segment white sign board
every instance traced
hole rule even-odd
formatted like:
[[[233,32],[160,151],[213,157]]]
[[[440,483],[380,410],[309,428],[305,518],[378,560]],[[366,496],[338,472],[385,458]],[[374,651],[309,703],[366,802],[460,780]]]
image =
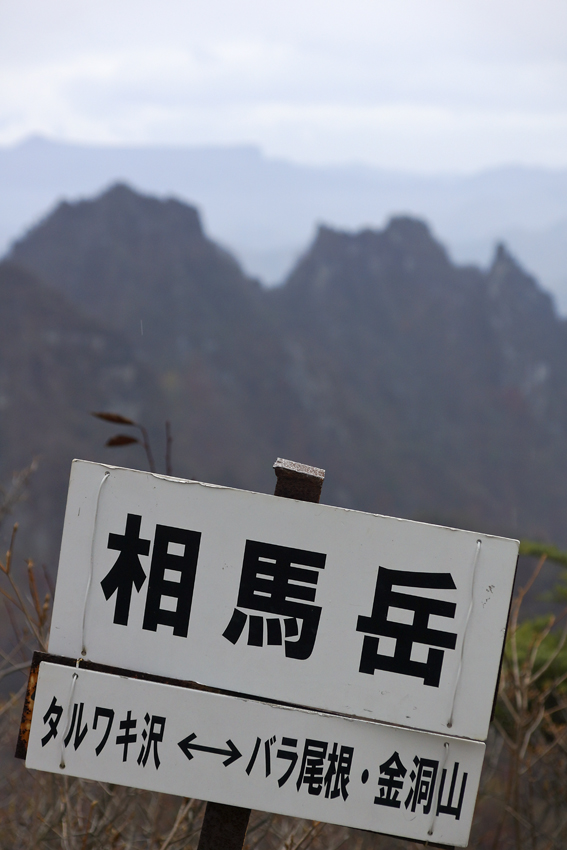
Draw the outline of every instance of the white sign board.
[[[484,752],[482,743],[424,733],[232,697],[42,662],[40,666],[26,764],[31,768],[295,816],[443,844],[467,846]]]
[[[89,463],[75,460],[71,476],[49,647],[51,653],[183,680],[189,680],[225,690],[429,731],[481,740],[487,736],[517,558],[518,542],[507,539]]]

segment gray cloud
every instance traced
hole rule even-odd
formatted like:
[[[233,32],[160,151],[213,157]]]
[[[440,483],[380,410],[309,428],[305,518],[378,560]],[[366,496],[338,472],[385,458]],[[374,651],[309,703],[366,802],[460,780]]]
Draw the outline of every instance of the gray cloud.
[[[258,0],[136,0],[80,2],[73,0],[21,0],[16,4],[3,3],[0,36],[0,143],[8,143],[34,132],[75,140],[138,143],[258,143],[269,153],[312,162],[362,160],[378,164],[427,170],[471,169],[507,161],[567,165],[567,4],[562,0],[285,0],[278,5]]]

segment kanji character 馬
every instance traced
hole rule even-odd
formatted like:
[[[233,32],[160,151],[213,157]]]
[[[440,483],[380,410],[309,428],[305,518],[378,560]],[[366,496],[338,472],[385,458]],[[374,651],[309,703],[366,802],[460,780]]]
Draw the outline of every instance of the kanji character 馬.
[[[245,549],[237,606],[223,636],[235,645],[249,619],[248,645],[264,646],[264,617],[254,614],[249,615],[240,609],[274,615],[266,619],[266,644],[271,645],[285,645],[285,653],[287,657],[303,660],[309,658],[313,650],[322,609],[314,603],[319,571],[325,568],[326,554],[248,540]]]

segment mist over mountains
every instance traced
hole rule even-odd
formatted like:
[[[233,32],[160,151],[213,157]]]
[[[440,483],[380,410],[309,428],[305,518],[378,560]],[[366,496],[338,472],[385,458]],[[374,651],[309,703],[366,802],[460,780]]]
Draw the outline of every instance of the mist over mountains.
[[[151,194],[172,195],[198,205],[204,214],[207,232],[236,255],[247,271],[268,283],[281,282],[309,245],[320,221],[337,229],[359,230],[363,227],[382,227],[392,214],[410,214],[426,220],[457,262],[474,262],[485,267],[490,263],[495,244],[504,239],[523,266],[535,275],[555,297],[562,312],[567,312],[567,170],[505,166],[470,175],[421,175],[357,165],[317,167],[267,158],[254,146],[226,147],[140,147],[129,148],[67,144],[36,137],[0,150],[0,192],[4,201],[0,210],[0,251],[62,198],[88,197],[97,194],[118,180],[124,180]]]
[[[488,270],[454,264],[423,221],[405,216],[394,217],[384,228],[345,232],[323,226],[282,287],[267,288],[245,275],[234,258],[205,235],[196,208],[175,200],[159,200],[118,184],[94,200],[62,204],[14,245],[7,261],[0,265],[0,481],[38,454],[40,465],[21,518],[33,555],[54,560],[59,539],[70,460],[75,456],[134,467],[146,467],[140,448],[108,449],[102,444],[115,431],[88,416],[91,410],[110,409],[143,421],[151,431],[155,453],[162,457],[164,420],[172,421],[174,473],[216,483],[273,492],[273,460],[281,455],[328,469],[323,501],[348,507],[549,540],[565,546],[567,501],[567,324],[556,314],[552,300],[501,245]]]

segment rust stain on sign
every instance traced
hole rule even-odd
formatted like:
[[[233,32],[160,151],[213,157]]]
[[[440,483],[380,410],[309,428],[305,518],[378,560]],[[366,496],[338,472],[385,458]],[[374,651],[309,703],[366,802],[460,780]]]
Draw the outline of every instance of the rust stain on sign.
[[[26,759],[27,750],[32,718],[36,687],[40,662],[44,654],[39,652],[34,652],[31,663],[27,689],[23,709],[16,748],[15,757],[22,759]]]

